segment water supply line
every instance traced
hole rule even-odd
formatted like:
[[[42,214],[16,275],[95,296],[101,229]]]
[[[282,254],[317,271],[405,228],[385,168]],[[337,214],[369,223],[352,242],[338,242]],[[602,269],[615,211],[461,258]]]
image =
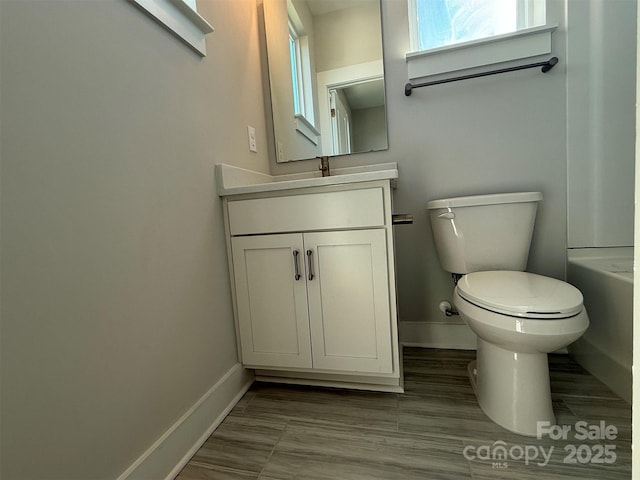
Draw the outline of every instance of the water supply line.
[[[449,301],[444,300],[440,302],[438,306],[440,311],[444,313],[448,317],[455,316],[459,316],[459,312],[455,309]],[[456,287],[458,282],[463,275],[461,274],[452,273],[451,276]]]

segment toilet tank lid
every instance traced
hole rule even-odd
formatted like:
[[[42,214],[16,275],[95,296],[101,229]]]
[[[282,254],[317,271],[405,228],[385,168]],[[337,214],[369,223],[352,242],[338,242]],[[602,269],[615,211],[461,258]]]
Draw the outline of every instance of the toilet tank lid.
[[[504,271],[487,271],[471,273],[462,277],[457,285],[458,293],[465,299],[483,308],[503,314],[520,317],[544,319],[564,318],[578,314],[582,310],[583,300],[581,292],[573,286],[565,282],[552,278],[526,272]]]
[[[487,205],[509,203],[520,203],[538,201],[542,200],[542,192],[516,192],[514,193],[504,193],[455,197],[428,201],[425,208],[430,209],[448,208]]]

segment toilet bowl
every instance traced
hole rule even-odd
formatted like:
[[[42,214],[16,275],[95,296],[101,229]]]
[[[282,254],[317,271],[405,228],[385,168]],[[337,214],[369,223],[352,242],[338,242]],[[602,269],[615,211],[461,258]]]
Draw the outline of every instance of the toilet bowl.
[[[537,436],[539,422],[545,421],[555,425],[555,418],[552,407],[547,354],[567,346],[581,336],[588,327],[588,317],[582,303],[582,294],[574,287],[561,281],[525,272],[501,271],[471,273],[461,278],[454,291],[454,303],[461,316],[478,337],[476,361],[469,365],[469,376],[480,406],[487,416],[506,429],[522,435]]]
[[[480,406],[489,418],[506,429],[522,435],[537,436],[539,422],[556,423],[552,407],[547,354],[565,347],[580,337],[588,328],[589,322],[580,291],[568,283],[556,279],[525,272],[538,203],[543,198],[540,192],[513,193],[482,195],[433,200],[427,204],[438,255],[442,267],[453,275],[456,282],[453,301],[461,317],[477,336],[477,359],[469,365],[469,376]]]

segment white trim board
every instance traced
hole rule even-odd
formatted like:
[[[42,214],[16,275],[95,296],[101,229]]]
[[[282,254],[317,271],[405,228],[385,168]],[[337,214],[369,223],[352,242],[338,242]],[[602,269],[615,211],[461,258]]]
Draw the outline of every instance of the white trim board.
[[[476,336],[466,324],[448,323],[422,322],[412,321],[410,322],[399,322],[399,332],[400,342],[403,346],[410,347],[434,348],[476,350]]]
[[[327,135],[326,132],[331,132],[330,106],[329,101],[328,90],[332,88],[382,78],[384,78],[384,68],[382,60],[374,60],[374,61],[323,71],[317,73],[317,84],[319,111],[318,115],[320,122],[320,131],[325,133],[319,137],[322,143],[322,152],[332,152],[333,148],[331,135]]]
[[[202,56],[206,56],[206,52],[205,35],[214,31],[214,29],[190,4],[195,5],[195,2],[180,0],[132,0],[150,15],[165,26]]]
[[[545,25],[496,36],[418,52],[406,53],[406,60],[409,80],[414,80],[431,76],[518,60],[549,54],[552,52],[552,32],[557,29],[557,25]]]
[[[117,480],[163,479],[172,480],[224,419],[249,388],[254,380],[253,374],[237,363],[183,415],[162,435],[128,468],[119,476]]]

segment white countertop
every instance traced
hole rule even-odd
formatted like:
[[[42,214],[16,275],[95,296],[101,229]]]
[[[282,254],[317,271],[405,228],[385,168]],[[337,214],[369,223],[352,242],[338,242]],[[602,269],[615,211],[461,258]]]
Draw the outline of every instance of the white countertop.
[[[352,183],[379,180],[393,180],[398,178],[397,162],[381,164],[375,164],[363,166],[331,169],[331,176],[322,177],[320,171],[274,176],[225,164],[216,164],[215,169],[216,179],[219,195],[224,196],[311,187]]]

